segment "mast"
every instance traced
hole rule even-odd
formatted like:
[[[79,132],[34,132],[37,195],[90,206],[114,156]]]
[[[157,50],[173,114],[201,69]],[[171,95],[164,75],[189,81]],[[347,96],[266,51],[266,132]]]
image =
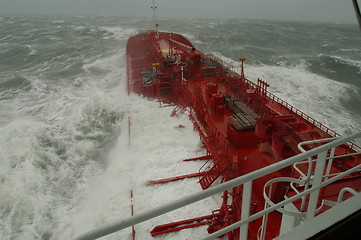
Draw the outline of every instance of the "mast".
[[[158,29],[159,25],[156,20],[156,12],[157,6],[155,4],[155,0],[152,0],[152,5],[151,7],[153,11],[153,18],[154,30],[156,34],[156,38],[160,38],[159,37]]]
[[[352,0],[353,4],[356,14],[356,16],[361,30],[361,14],[359,5],[357,0]]]
[[[244,73],[244,61],[248,58],[244,57],[242,57],[238,58],[242,61],[242,67],[241,78],[244,79],[245,78]]]

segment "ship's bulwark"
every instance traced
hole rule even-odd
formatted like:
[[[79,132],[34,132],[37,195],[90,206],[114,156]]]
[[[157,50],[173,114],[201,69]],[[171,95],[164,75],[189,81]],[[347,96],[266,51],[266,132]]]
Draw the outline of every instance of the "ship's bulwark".
[[[0,22],[1,39],[0,58],[0,118],[1,130],[0,210],[0,239],[69,239],[96,226],[130,215],[130,188],[134,190],[135,212],[169,201],[178,195],[200,190],[195,179],[159,186],[145,187],[146,181],[165,177],[187,174],[200,167],[197,162],[179,163],[182,159],[198,156],[204,153],[197,135],[187,117],[169,118],[172,108],[158,108],[159,104],[134,96],[127,97],[126,80],[125,48],[127,39],[144,29],[144,19],[105,17],[1,17]],[[228,20],[198,20],[176,21],[168,20],[160,23],[163,29],[184,34],[196,47],[204,52],[212,52],[227,63],[233,63],[239,70],[240,64],[235,62],[240,57],[246,56],[246,76],[255,81],[251,76],[258,76],[271,84],[270,91],[341,134],[354,132],[360,129],[360,57],[359,34],[357,26],[325,24]],[[216,204],[210,201],[187,211],[183,217],[180,211],[165,217],[164,222],[176,220],[208,214],[210,209],[216,208]],[[170,235],[172,239],[196,238],[204,232],[205,228],[184,231],[180,234]],[[138,236],[143,239],[151,239],[148,233],[152,226],[159,224],[159,220],[136,227]],[[109,239],[129,238],[130,232],[124,231],[114,235]],[[130,151],[128,145],[128,123],[129,115],[131,120]]]

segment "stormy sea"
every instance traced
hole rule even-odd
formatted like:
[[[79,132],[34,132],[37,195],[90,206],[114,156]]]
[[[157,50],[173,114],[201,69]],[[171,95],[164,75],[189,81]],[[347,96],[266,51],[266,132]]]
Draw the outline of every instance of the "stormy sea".
[[[183,159],[203,155],[204,149],[187,116],[170,117],[173,108],[159,108],[159,103],[127,94],[125,51],[126,42],[130,36],[147,31],[153,25],[148,18],[115,17],[67,16],[1,16],[0,21],[0,240],[26,239],[63,240],[71,239],[88,230],[130,216],[132,204],[136,213],[201,189],[196,179],[187,179],[177,183],[146,187],[146,181],[197,172],[202,163],[193,162],[184,163]],[[183,34],[200,50],[206,53],[212,53],[238,70],[240,66],[239,57],[247,57],[245,64],[245,76],[253,82],[260,78],[269,83],[271,92],[342,135],[353,133],[361,130],[361,34],[357,25],[321,23],[225,19],[160,19],[160,30]],[[218,206],[214,199],[210,199],[136,226],[136,239],[153,239],[148,231],[157,224],[210,214]],[[207,231],[205,226],[155,238],[157,239],[196,239]],[[131,229],[126,229],[103,239],[132,239]]]

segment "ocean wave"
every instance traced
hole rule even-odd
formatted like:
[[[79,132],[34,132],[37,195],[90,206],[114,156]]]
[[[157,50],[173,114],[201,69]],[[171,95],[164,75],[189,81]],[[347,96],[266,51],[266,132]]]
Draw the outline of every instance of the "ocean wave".
[[[42,115],[46,117],[53,116],[49,121],[16,120],[0,128],[1,137],[0,144],[2,159],[8,159],[2,165],[0,172],[1,198],[0,205],[2,210],[0,225],[1,231],[0,236],[3,240],[8,236],[15,236],[19,239],[54,239],[60,236],[54,237],[54,229],[58,229],[57,222],[62,222],[66,213],[72,209],[77,200],[76,195],[81,194],[83,188],[93,176],[101,175],[107,163],[107,154],[110,146],[119,133],[119,125],[122,121],[123,114],[121,105],[114,104],[114,99],[105,94],[101,94],[96,98],[85,103],[79,102],[66,105],[61,104],[63,108],[72,110],[66,114],[58,110],[61,106],[54,106],[55,101],[44,103]]]
[[[317,57],[306,59],[309,63],[309,70],[314,73],[321,75],[334,80],[345,83],[354,85],[361,88],[361,81],[360,83],[361,73],[361,61],[354,60],[345,58],[338,56],[327,55],[323,54],[319,54]]]
[[[96,175],[101,168],[97,162],[89,160],[83,152],[87,149],[85,144],[74,141],[66,127],[50,126],[37,122],[26,120],[13,122],[0,130],[2,137],[1,143],[2,153],[8,161],[2,164],[0,175],[1,182],[0,205],[2,210],[0,225],[2,230],[0,234],[2,240],[11,235],[17,239],[48,239],[52,237],[52,232],[56,229],[60,210],[67,211],[72,207],[73,194],[79,191],[79,187],[86,178],[82,172],[91,172]]]
[[[355,53],[359,53],[360,51],[360,49],[352,48],[341,48],[340,51],[347,52]]]
[[[108,32],[112,34],[115,38],[115,39],[119,40],[123,40],[128,38],[129,37],[138,33],[138,30],[134,29],[125,28],[119,27],[101,27],[101,29],[103,29]],[[108,38],[110,36],[105,36],[105,38]]]
[[[10,77],[2,74],[0,74],[0,75],[2,78],[0,81],[0,91],[17,90],[23,89],[25,90],[29,90],[29,88],[31,85],[31,81],[26,77],[19,75],[14,75]]]
[[[31,80],[24,76],[25,75],[17,74],[8,74],[4,73],[6,74],[0,74],[0,86],[0,100],[8,100],[13,99],[20,96],[22,94],[26,93],[31,90],[32,87]]]
[[[51,21],[51,23],[57,25],[57,24],[61,24],[65,23],[65,20],[53,20],[55,21]]]
[[[334,130],[340,134],[345,134],[356,131],[361,128],[360,124],[356,119],[352,109],[355,106],[359,105],[359,100],[350,104],[345,103],[345,96],[350,96],[350,91],[352,92],[354,87],[348,83],[335,81],[320,75],[308,71],[302,65],[294,67],[276,66],[271,66],[264,65],[260,66],[250,66],[246,68],[247,76],[257,76],[270,83],[270,91],[279,97],[307,114],[317,120]]]

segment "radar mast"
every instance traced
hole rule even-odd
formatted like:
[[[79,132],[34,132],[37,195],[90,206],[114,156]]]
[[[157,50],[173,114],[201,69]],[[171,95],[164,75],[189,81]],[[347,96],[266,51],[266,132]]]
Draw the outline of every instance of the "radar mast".
[[[153,11],[153,18],[154,30],[156,34],[156,38],[160,38],[159,37],[158,29],[159,25],[157,22],[156,17],[156,12],[157,6],[155,4],[155,0],[152,0],[152,5],[151,7]]]

